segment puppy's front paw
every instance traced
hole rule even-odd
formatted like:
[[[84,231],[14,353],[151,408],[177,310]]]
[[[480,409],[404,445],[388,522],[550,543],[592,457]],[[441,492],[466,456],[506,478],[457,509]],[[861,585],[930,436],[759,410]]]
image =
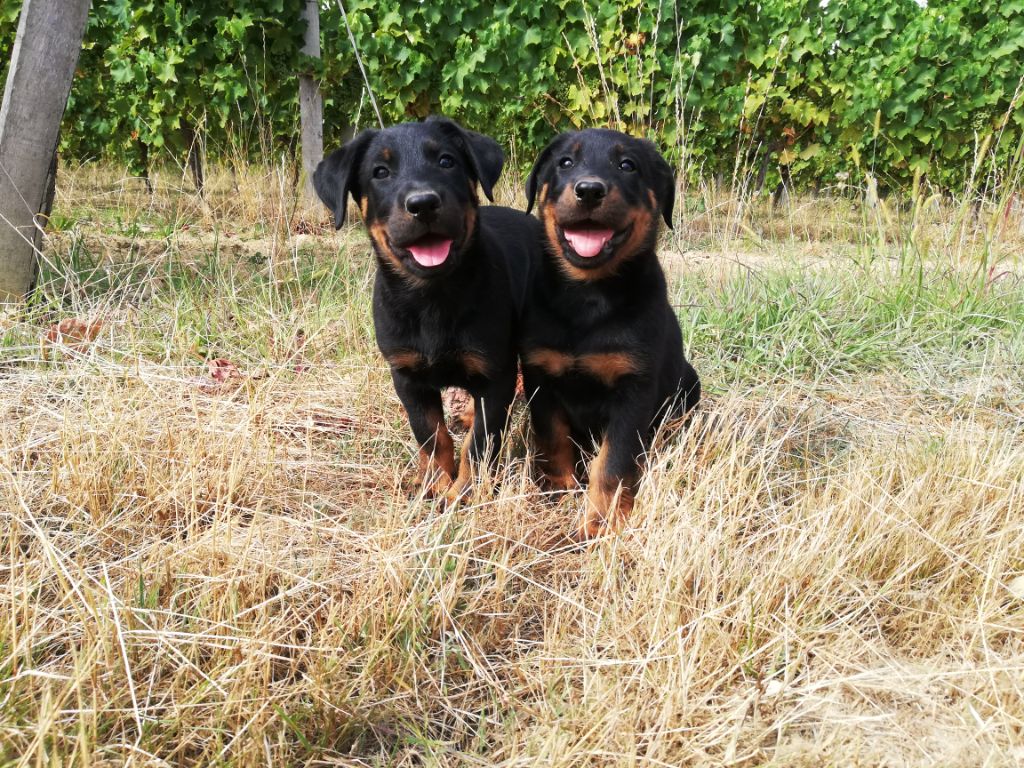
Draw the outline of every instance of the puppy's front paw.
[[[453,484],[452,477],[442,470],[436,469],[423,478],[420,486],[423,492],[424,498],[431,499],[444,498]]]
[[[542,491],[555,501],[559,501],[569,492],[574,490],[579,486],[576,478],[572,472],[567,472],[559,474],[544,472],[541,477],[539,485]]]
[[[574,539],[578,542],[590,541],[607,533],[618,533],[623,529],[634,502],[632,492],[620,483],[613,491],[603,487],[600,481],[591,482],[587,496],[587,507],[581,523],[575,533]]]
[[[460,476],[454,480],[444,494],[443,497],[447,508],[452,509],[456,508],[461,503],[469,499],[472,491],[472,483]]]

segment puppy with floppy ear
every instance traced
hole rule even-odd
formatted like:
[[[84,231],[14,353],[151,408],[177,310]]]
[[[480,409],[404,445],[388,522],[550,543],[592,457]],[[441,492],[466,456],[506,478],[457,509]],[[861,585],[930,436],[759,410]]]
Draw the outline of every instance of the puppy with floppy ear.
[[[501,441],[516,383],[516,330],[522,312],[527,284],[540,258],[537,220],[513,209],[479,205],[478,186],[490,201],[503,165],[503,153],[496,141],[441,117],[426,121],[364,131],[325,159],[314,173],[314,187],[340,228],[345,221],[348,196],[361,208],[378,265],[374,286],[373,313],[377,345],[389,364],[396,392],[406,409],[419,450],[421,479],[426,492],[455,502],[468,488],[476,465],[493,457]],[[474,401],[474,420],[458,460],[443,415],[441,388],[455,386],[468,390]]]
[[[668,300],[666,281],[656,254],[659,218],[670,226],[676,190],[671,168],[652,143],[614,131],[593,129],[559,135],[540,155],[526,183],[529,211],[536,202],[546,256],[532,287],[521,340],[524,381],[530,405],[538,466],[549,489],[566,490],[589,473],[588,507],[576,536],[582,540],[621,526],[631,510],[645,456],[657,425],[668,416],[682,415],[700,400],[700,384],[696,373],[684,356],[680,326]],[[594,445],[597,453],[586,474],[579,466],[578,448]]]

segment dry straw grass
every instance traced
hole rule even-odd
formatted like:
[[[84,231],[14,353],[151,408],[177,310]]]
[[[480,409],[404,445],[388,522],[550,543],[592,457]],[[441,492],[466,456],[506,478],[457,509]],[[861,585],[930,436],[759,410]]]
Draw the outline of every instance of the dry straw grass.
[[[50,301],[23,316],[5,316],[0,380],[0,761],[4,765],[389,765],[621,766],[738,765],[1016,765],[1024,720],[1024,495],[1020,352],[1024,292],[1011,274],[997,284],[1007,291],[969,309],[971,272],[922,262],[915,272],[834,256],[826,277],[764,251],[752,266],[713,256],[674,270],[692,356],[712,392],[688,432],[664,436],[647,472],[630,531],[581,550],[561,544],[581,499],[545,500],[530,480],[523,414],[518,413],[497,488],[449,512],[407,493],[412,458],[406,424],[369,334],[367,249],[359,229],[297,237],[274,218],[283,208],[268,192],[263,213],[186,212],[170,197],[153,199],[149,231],[122,232],[136,199],[111,206],[122,222],[100,213],[54,237],[50,252],[67,256],[48,276]],[[50,323],[68,315],[103,318],[103,328],[91,346],[51,348],[45,362],[37,341]],[[875,329],[856,297],[914,281],[950,286],[882,306]],[[243,376],[217,384],[203,362],[216,356],[231,359]],[[796,310],[761,330],[765,312],[795,293]],[[209,223],[245,234],[211,250]]]

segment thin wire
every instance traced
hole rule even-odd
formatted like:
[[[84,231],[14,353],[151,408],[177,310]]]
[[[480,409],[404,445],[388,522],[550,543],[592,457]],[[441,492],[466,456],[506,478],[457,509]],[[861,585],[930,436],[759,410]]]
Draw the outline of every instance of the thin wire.
[[[363,64],[362,59],[349,23],[347,15],[342,0],[336,0],[338,6],[345,24],[348,36],[354,52],[358,66],[363,78],[366,89],[380,126],[382,128],[385,126]]]

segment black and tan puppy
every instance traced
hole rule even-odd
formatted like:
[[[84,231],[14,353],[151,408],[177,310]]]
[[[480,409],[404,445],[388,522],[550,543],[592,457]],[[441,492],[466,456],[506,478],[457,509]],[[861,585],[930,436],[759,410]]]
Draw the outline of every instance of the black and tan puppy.
[[[660,420],[685,413],[700,400],[699,378],[684,356],[680,326],[668,300],[665,277],[655,252],[660,218],[670,225],[676,188],[671,168],[651,143],[615,131],[594,129],[559,135],[540,155],[527,181],[528,212],[536,202],[543,232],[546,255],[531,288],[521,342],[524,379],[536,439],[537,460],[547,485],[555,491],[574,487],[578,474],[578,449],[600,444],[589,470],[588,504],[577,537],[585,539],[621,525],[632,508],[644,457]]]
[[[503,165],[503,153],[495,141],[443,118],[363,132],[323,161],[314,174],[314,187],[340,226],[344,223],[348,194],[360,205],[378,263],[373,296],[373,314],[377,345],[390,364],[395,389],[406,410],[418,446],[423,484],[428,494],[456,500],[472,480],[473,466],[499,446],[517,380],[517,331],[530,273],[540,256],[537,220],[519,211],[495,206],[479,207],[477,185],[489,199]],[[457,465],[452,437],[444,423],[441,389],[450,385],[467,389],[474,398],[474,421]]]

